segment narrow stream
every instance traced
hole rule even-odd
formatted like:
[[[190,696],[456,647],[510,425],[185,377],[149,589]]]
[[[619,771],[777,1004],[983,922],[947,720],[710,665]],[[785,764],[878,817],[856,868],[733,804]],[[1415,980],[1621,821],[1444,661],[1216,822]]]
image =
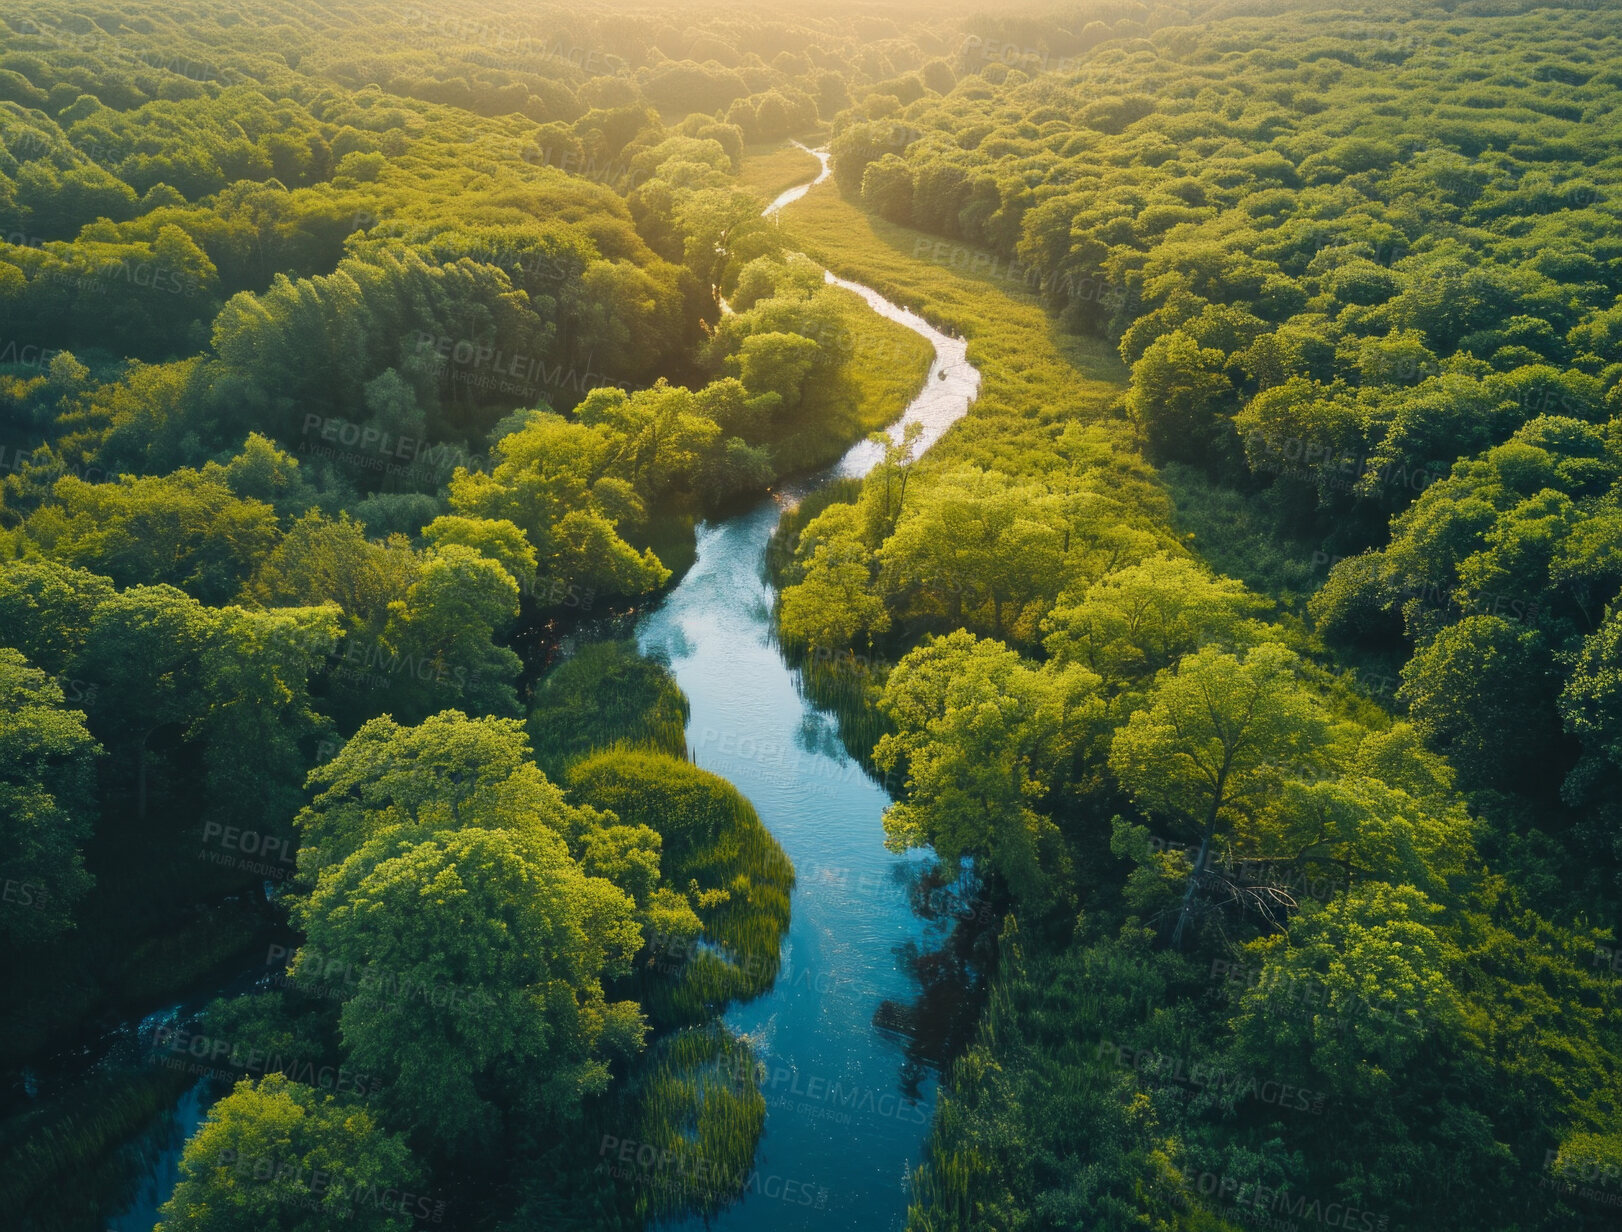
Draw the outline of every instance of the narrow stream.
[[[785,504],[831,478],[864,476],[883,457],[880,445],[863,440],[818,479],[767,499],[746,513],[698,528],[698,560],[674,590],[636,628],[643,650],[664,652],[692,706],[687,739],[696,763],[730,780],[749,798],[795,864],[798,877],[780,974],[772,991],[726,1015],[732,1028],[748,1037],[765,1067],[766,1125],[756,1162],[756,1182],[739,1202],[709,1223],[712,1228],[882,1232],[904,1222],[908,1173],[917,1165],[934,1107],[935,1079],[927,1067],[909,1059],[906,1038],[874,1021],[884,1005],[913,1001],[920,987],[908,957],[942,943],[952,920],[925,921],[913,908],[914,890],[929,861],[886,852],[880,817],[890,798],[845,752],[832,717],[804,700],[772,634],[772,590],[765,580],[764,553]],[[924,387],[889,432],[898,443],[909,425],[918,424],[914,453],[927,449],[965,412],[979,391],[980,375],[966,360],[966,341],[943,333],[869,288],[829,275],[828,281],[861,295],[875,311],[927,338],[936,353]],[[181,1098],[147,1160],[136,1200],[106,1219],[109,1231],[147,1232],[174,1184],[183,1141],[207,1113],[207,1097],[196,1087]],[[770,216],[828,178],[828,153],[810,150],[824,165],[816,180],[783,193],[765,211]]]
[[[755,1163],[758,1183],[710,1225],[715,1228],[882,1232],[904,1223],[908,1173],[918,1164],[934,1105],[935,1076],[908,1058],[905,1039],[879,1025],[882,1005],[915,999],[920,985],[906,958],[942,943],[946,924],[925,922],[913,909],[911,891],[929,861],[892,855],[884,849],[881,816],[890,798],[845,752],[832,717],[804,700],[772,634],[773,591],[765,578],[764,553],[789,495],[770,498],[745,514],[699,527],[697,562],[663,603],[640,622],[637,636],[644,651],[664,653],[692,707],[687,740],[696,763],[728,779],[747,796],[796,866],[797,881],[780,977],[769,993],[728,1013],[727,1023],[750,1040],[765,1069],[766,1125]],[[966,361],[966,345],[867,288],[829,275],[829,280],[862,296],[877,312],[920,333],[937,353],[924,387],[889,433],[898,443],[909,424],[920,426],[913,450],[928,449],[967,409],[979,390],[979,373]],[[822,477],[860,477],[881,460],[882,446],[864,440]],[[781,194],[768,214],[806,194],[808,184]]]

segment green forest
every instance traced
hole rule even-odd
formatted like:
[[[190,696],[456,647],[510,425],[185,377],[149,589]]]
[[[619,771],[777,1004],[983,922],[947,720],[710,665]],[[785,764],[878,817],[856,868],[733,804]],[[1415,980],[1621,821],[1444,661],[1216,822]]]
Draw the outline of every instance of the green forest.
[[[0,1055],[0,1222],[31,1232],[269,1232],[688,1228],[951,1232],[1600,1232],[1622,1221],[1622,25],[1606,0],[965,2],[438,4],[0,0]]]

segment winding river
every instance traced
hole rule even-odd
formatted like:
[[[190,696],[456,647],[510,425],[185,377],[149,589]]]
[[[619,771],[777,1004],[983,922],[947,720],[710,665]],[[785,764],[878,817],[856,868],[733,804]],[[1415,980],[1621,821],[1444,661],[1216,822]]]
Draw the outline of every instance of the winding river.
[[[885,1025],[884,1007],[916,998],[920,986],[907,958],[942,942],[944,923],[929,923],[913,909],[912,893],[927,860],[892,855],[884,849],[881,816],[890,798],[844,751],[832,717],[805,700],[773,637],[773,591],[765,579],[764,554],[785,505],[830,477],[861,477],[883,458],[880,444],[863,440],[818,480],[765,500],[749,512],[699,528],[697,561],[668,597],[641,621],[636,634],[644,651],[664,653],[691,705],[687,742],[696,763],[730,780],[748,797],[796,866],[797,880],[780,976],[770,992],[727,1013],[727,1024],[750,1040],[763,1067],[767,1117],[756,1163],[757,1181],[738,1203],[710,1222],[714,1228],[881,1232],[904,1223],[908,1173],[918,1163],[933,1108],[936,1081],[927,1069],[909,1060],[905,1039]],[[930,340],[936,355],[923,388],[889,432],[896,442],[916,423],[915,452],[928,448],[966,411],[979,390],[979,374],[966,360],[966,345],[864,286],[828,275],[829,281],[861,295],[874,310]],[[772,214],[828,178],[827,153],[813,150],[824,164],[818,180],[783,193],[767,210]]]
[[[764,553],[784,507],[832,477],[861,477],[882,459],[881,445],[863,440],[823,475],[765,499],[750,511],[699,528],[697,561],[672,592],[637,624],[636,636],[644,651],[664,654],[692,707],[687,737],[694,762],[730,780],[747,796],[797,867],[797,880],[780,974],[770,992],[727,1013],[727,1023],[750,1041],[762,1064],[767,1115],[753,1179],[742,1200],[708,1222],[713,1228],[885,1232],[904,1223],[910,1170],[918,1164],[934,1106],[935,1077],[886,1009],[913,1002],[921,987],[912,959],[942,944],[953,920],[925,918],[913,906],[927,859],[892,855],[884,849],[881,816],[890,798],[845,752],[832,717],[805,700],[773,637],[773,591],[765,578]],[[829,275],[828,280],[861,296],[877,312],[927,338],[936,352],[925,385],[889,432],[895,441],[915,423],[914,453],[929,448],[967,409],[979,391],[980,375],[966,360],[966,345],[867,287]],[[184,1096],[160,1143],[150,1147],[138,1201],[106,1220],[110,1231],[147,1232],[174,1183],[181,1144],[207,1110],[200,1087]],[[827,152],[811,150],[824,164],[817,179],[783,193],[765,212],[770,216],[829,178]]]

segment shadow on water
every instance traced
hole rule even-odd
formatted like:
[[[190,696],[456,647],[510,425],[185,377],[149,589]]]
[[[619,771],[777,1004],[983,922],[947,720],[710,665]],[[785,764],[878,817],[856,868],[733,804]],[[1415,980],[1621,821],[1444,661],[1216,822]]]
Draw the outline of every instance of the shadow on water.
[[[103,1232],[150,1232],[157,1221],[159,1209],[172,1193],[179,1179],[179,1162],[185,1143],[202,1123],[210,1107],[227,1089],[224,1084],[204,1078],[187,1089],[178,1102],[119,1153],[132,1174],[127,1192],[121,1196],[120,1214],[102,1221]]]
[[[902,1043],[911,1069],[942,1072],[968,1047],[979,1020],[994,967],[999,919],[967,874],[952,882],[945,882],[937,870],[925,868],[906,886],[914,912],[922,919],[946,930],[944,935],[934,934],[930,945],[911,938],[895,946],[896,964],[910,973],[917,986],[916,994],[908,1000],[884,1000],[875,1012],[873,1025]]]
[[[127,1021],[30,1069],[0,1131],[0,1152],[9,1162],[0,1184],[0,1201],[23,1232],[150,1232],[177,1179],[180,1156],[185,1143],[230,1084],[196,1075],[207,1065],[175,1050],[174,1041],[195,1025],[204,1006],[213,999],[251,992],[268,978],[263,960],[245,970],[239,959],[214,969],[184,998]],[[292,934],[272,927],[263,934],[267,945],[289,943]]]

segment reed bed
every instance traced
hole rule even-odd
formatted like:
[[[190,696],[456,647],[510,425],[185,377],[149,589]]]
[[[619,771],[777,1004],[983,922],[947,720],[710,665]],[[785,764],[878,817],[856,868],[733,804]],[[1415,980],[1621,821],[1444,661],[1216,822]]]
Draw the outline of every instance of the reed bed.
[[[625,824],[650,826],[664,838],[661,870],[666,884],[688,891],[703,926],[701,943],[682,951],[676,962],[656,949],[634,978],[635,993],[657,1025],[690,1025],[722,1011],[730,1001],[753,998],[770,987],[778,972],[780,941],[788,927],[794,872],[791,862],[745,798],[727,781],[671,755],[644,749],[620,748],[601,752],[572,765],[567,780],[575,799],[613,811]]]

